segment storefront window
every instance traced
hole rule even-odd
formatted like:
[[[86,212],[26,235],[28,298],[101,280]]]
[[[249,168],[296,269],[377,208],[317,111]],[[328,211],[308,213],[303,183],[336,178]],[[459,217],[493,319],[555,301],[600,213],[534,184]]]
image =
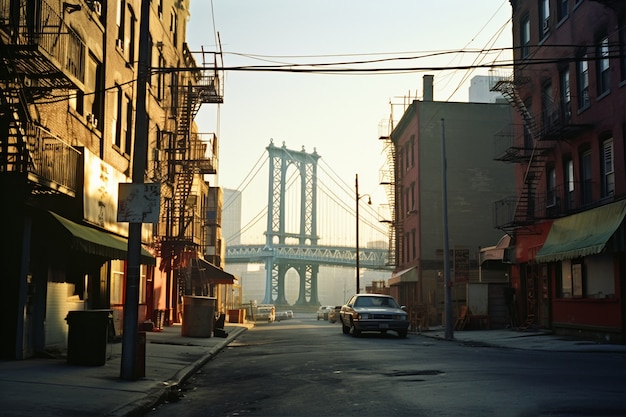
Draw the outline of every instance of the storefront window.
[[[124,262],[120,260],[111,260],[111,274],[110,297],[110,303],[113,305],[118,305],[123,304],[124,284]]]
[[[615,282],[613,260],[612,254],[607,253],[584,257],[571,260],[563,260],[561,263],[561,275],[559,278],[559,298],[611,298],[615,297]]]
[[[560,298],[572,298],[572,280],[571,263],[568,259],[561,262],[562,269],[561,267],[560,291]]]
[[[147,271],[147,266],[145,265],[141,265],[140,270],[139,292],[139,304],[145,304],[146,302],[146,293]]]

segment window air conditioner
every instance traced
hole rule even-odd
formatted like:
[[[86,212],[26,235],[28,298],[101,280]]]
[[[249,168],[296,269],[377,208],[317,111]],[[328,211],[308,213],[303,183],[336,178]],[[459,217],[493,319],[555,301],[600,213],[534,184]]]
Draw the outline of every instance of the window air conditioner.
[[[545,19],[543,22],[543,31],[544,33],[548,31],[549,27],[549,19]]]
[[[93,1],[92,4],[92,10],[100,17],[102,13],[102,3],[99,1]]]
[[[98,121],[93,113],[88,113],[86,119],[87,119],[87,123],[89,124],[91,128],[96,129],[98,125]]]

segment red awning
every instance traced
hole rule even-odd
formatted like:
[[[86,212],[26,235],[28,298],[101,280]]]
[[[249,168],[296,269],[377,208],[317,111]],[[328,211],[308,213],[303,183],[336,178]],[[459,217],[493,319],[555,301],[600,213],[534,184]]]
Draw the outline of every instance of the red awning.
[[[192,263],[192,268],[196,269],[200,276],[209,283],[214,285],[219,284],[234,284],[236,280],[235,276],[224,271],[220,268],[201,258],[196,258]]]

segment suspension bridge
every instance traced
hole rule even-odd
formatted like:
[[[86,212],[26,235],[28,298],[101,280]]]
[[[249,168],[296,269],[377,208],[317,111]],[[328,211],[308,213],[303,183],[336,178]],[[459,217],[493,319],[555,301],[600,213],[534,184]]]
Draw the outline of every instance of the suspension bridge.
[[[285,295],[285,276],[289,270],[296,271],[298,278],[298,294],[295,306],[319,305],[318,287],[318,274],[321,266],[333,266],[353,268],[355,278],[360,269],[390,270],[389,227],[384,221],[389,218],[388,205],[381,205],[375,208],[360,197],[354,185],[350,185],[340,178],[315,150],[310,153],[288,149],[284,143],[279,147],[271,142],[237,190],[242,195],[247,195],[246,190],[257,191],[264,188],[254,182],[264,177],[260,173],[266,168],[268,177],[266,205],[255,214],[245,220],[241,217],[241,228],[231,236],[226,235],[226,265],[259,263],[265,266],[265,289],[263,302],[279,305],[289,305]],[[232,216],[233,198],[224,200],[223,217]],[[264,201],[257,195],[254,201]]]

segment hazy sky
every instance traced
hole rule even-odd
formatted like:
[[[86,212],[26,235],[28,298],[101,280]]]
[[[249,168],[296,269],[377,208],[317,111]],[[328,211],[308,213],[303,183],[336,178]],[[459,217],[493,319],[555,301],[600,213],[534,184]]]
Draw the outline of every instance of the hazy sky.
[[[215,50],[215,33],[219,32],[223,53],[224,66],[337,63],[333,68],[400,68],[438,66],[450,67],[510,59],[510,51],[480,55],[469,52],[483,49],[510,48],[512,42],[509,22],[511,11],[509,0],[392,0],[388,1],[372,0],[191,0],[191,17],[188,23],[187,40],[192,51]],[[277,146],[285,142],[289,149],[317,150],[325,162],[349,184],[353,184],[355,172],[359,174],[360,192],[384,196],[379,181],[379,171],[384,160],[381,149],[379,125],[390,118],[392,108],[396,122],[402,116],[404,102],[422,96],[422,75],[434,74],[434,98],[438,101],[467,101],[471,76],[489,73],[486,68],[468,72],[459,70],[326,74],[228,71],[225,75],[224,103],[220,107],[218,125],[215,105],[204,105],[196,120],[202,132],[218,132],[220,143],[219,186],[235,189],[265,150],[272,137]],[[462,51],[466,52],[413,59],[383,61],[367,65],[337,65],[346,62],[423,56],[435,51]]]

